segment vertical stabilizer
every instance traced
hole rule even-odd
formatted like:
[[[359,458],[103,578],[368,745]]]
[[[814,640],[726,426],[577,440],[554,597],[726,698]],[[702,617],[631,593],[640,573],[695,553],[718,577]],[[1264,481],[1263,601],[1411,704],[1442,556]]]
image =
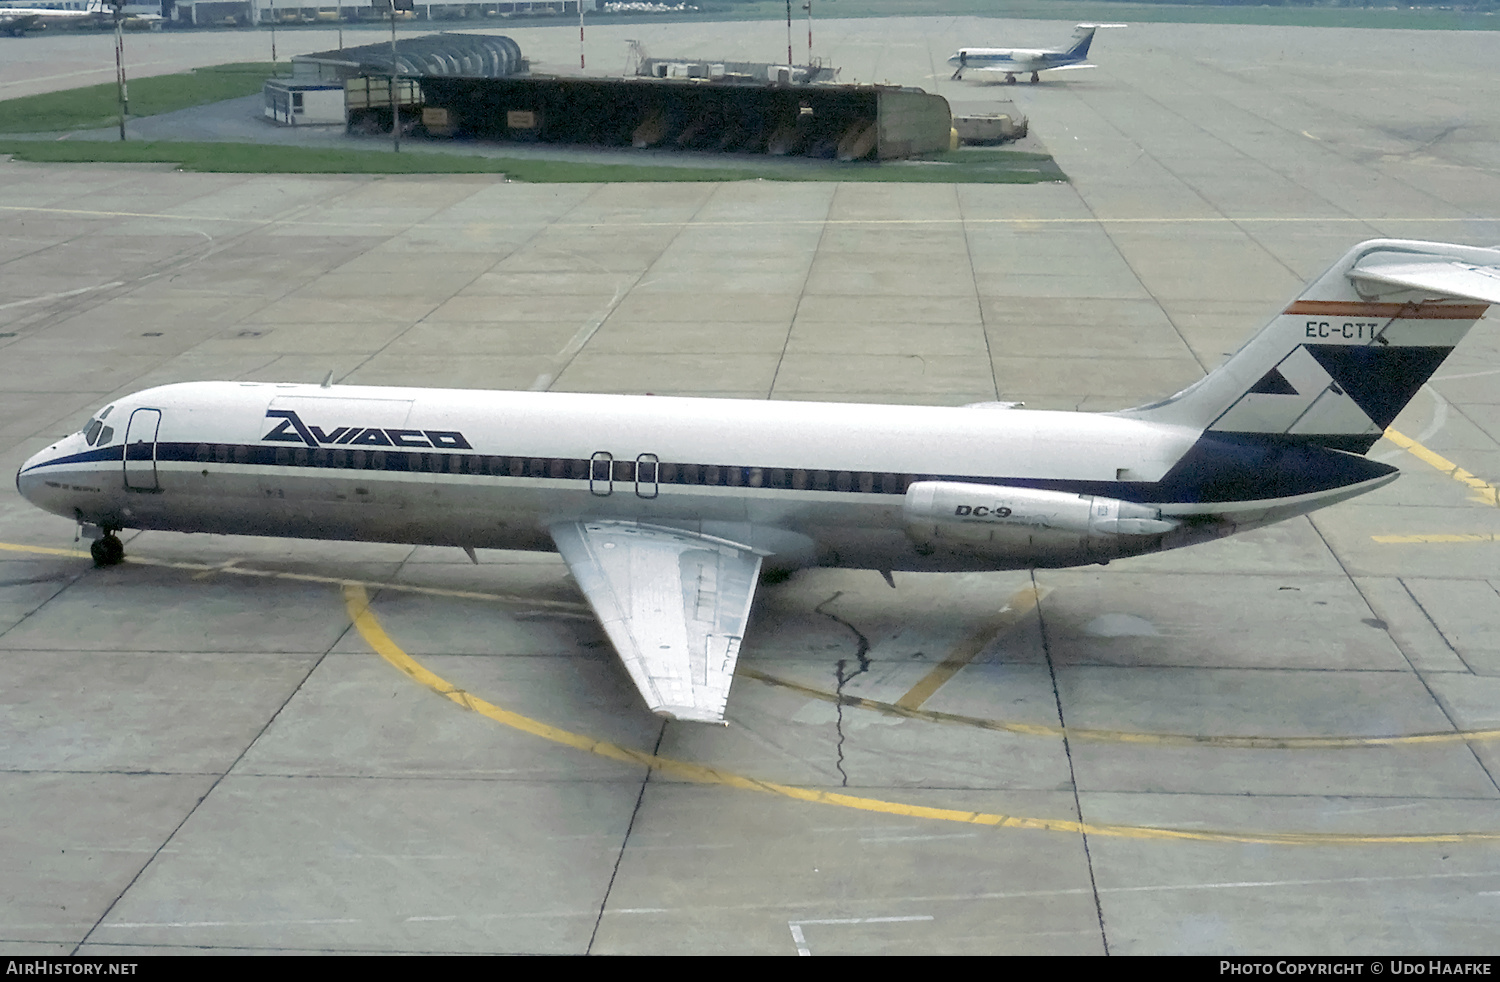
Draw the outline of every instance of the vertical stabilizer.
[[[1076,27],[1073,37],[1074,44],[1064,53],[1065,57],[1082,59],[1086,57],[1091,43],[1097,29],[1096,25],[1081,24]]]
[[[1440,243],[1374,239],[1357,246],[1314,281],[1221,367],[1162,403],[1122,411],[1116,415],[1202,428],[1213,433],[1265,435],[1364,454],[1491,304],[1500,302],[1500,251]]]

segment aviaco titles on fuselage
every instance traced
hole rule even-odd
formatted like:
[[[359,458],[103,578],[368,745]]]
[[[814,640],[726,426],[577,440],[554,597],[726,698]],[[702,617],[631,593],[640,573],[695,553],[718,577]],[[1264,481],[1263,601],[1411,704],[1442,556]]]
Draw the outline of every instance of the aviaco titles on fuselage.
[[[1397,469],[1362,456],[1500,292],[1500,251],[1437,243],[1377,239],[1352,248],[1218,369],[1165,402],[1104,414],[1032,411],[996,404],[957,408],[235,382],[190,382],[151,389],[110,403],[83,428],[25,461],[16,477],[19,493],[41,508],[84,524],[101,566],[122,560],[121,529],[148,529],[444,545],[465,548],[556,550],[567,563],[651,709],[671,718],[722,721],[737,652],[761,570],[821,566],[918,571],[992,570],[1091,564],[1203,542],[1331,505],[1394,481]]]
[[[1070,47],[1050,49],[993,48],[969,47],[961,48],[948,59],[948,64],[956,66],[951,79],[961,80],[965,73],[974,72],[991,75],[1002,74],[1007,84],[1015,84],[1017,75],[1030,73],[1030,83],[1038,83],[1040,71],[1096,68],[1086,61],[1091,43],[1097,29],[1127,26],[1122,24],[1079,24],[1075,29]]]

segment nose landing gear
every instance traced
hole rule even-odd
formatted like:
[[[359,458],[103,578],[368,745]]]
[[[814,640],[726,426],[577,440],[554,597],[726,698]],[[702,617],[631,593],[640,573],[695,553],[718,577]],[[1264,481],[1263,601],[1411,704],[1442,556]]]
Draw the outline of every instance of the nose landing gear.
[[[90,551],[96,567],[102,568],[120,564],[124,559],[124,550],[123,545],[113,531],[109,531],[91,543]]]

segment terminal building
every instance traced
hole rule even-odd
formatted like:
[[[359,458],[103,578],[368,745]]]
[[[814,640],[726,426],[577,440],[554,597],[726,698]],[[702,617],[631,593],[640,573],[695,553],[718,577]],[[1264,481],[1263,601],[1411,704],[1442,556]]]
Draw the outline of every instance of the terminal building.
[[[397,39],[395,45],[380,43],[293,57],[293,79],[267,82],[266,115],[287,126],[314,122],[313,105],[327,99],[329,85],[343,86],[345,123],[353,132],[389,132],[398,115],[404,130],[451,138],[795,156],[846,160],[892,160],[945,151],[951,146],[953,118],[942,97],[899,85],[837,85],[837,69],[698,59],[639,59],[638,75],[611,78],[532,74],[519,46],[508,37],[487,34],[444,33]]]

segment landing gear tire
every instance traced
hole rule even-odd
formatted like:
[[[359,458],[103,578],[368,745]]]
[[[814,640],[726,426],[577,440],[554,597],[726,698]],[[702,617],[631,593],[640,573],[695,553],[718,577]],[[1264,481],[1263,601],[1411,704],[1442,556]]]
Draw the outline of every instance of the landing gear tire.
[[[1037,72],[1032,72],[1030,79],[1030,84],[1037,84],[1039,81],[1039,76]]]
[[[123,562],[124,556],[123,544],[112,532],[94,541],[89,548],[96,567],[107,567],[117,565]]]
[[[1016,84],[1016,77],[1012,74],[1007,74],[1005,78],[1005,84],[1010,85]]]

